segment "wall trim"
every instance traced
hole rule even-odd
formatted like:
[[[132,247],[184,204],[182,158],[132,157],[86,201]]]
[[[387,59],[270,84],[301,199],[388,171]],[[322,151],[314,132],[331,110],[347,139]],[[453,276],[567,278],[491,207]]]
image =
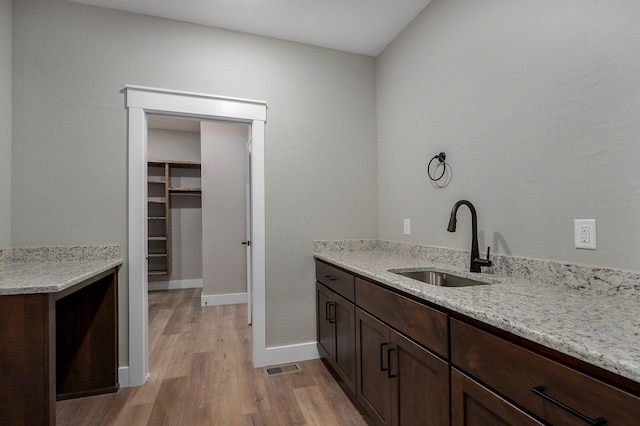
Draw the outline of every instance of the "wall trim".
[[[129,366],[125,366],[123,367],[119,367],[118,370],[118,382],[120,387],[122,388],[126,387],[130,387],[130,381]]]
[[[236,293],[213,295],[201,295],[201,306],[217,306],[222,305],[243,304],[247,304],[247,293],[246,292],[242,293]]]
[[[161,291],[181,289],[199,288],[203,288],[203,279],[191,279],[187,280],[176,280],[166,281],[148,282],[148,291]]]
[[[285,346],[271,347],[266,348],[265,366],[277,365],[282,364],[305,361],[320,358],[320,357],[317,347],[317,342],[314,341],[310,342]]]
[[[256,366],[263,365],[266,354],[266,324],[265,287],[266,275],[265,166],[264,143],[267,106],[265,102],[222,97],[205,94],[127,85],[123,90],[128,120],[128,244],[127,248],[129,327],[129,382],[131,386],[143,385],[149,376],[148,321],[147,232],[147,176],[147,129],[146,114],[152,113],[205,120],[219,120],[251,124],[252,132],[251,189],[251,244],[250,249],[253,287],[250,295],[253,301],[253,361]]]

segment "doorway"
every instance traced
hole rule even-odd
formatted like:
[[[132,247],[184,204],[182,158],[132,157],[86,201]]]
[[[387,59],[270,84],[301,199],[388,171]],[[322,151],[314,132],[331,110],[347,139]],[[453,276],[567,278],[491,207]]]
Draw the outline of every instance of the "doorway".
[[[265,196],[264,173],[264,128],[266,120],[266,102],[127,85],[123,91],[128,115],[128,143],[129,147],[128,170],[128,258],[129,354],[129,366],[120,368],[120,382],[122,386],[137,386],[145,383],[149,375],[148,360],[148,291],[146,250],[147,221],[145,205],[141,200],[147,200],[147,114],[157,114],[205,120],[226,121],[249,124],[251,129],[251,160],[250,164],[251,208],[251,270],[253,341],[253,362],[256,367],[266,366],[265,289]]]

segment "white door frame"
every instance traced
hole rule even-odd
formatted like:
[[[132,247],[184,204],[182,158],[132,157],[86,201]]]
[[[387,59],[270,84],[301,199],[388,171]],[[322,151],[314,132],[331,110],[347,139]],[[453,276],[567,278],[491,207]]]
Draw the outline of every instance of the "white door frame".
[[[147,132],[146,115],[150,113],[201,119],[231,121],[251,124],[252,144],[251,183],[251,246],[253,294],[248,296],[253,299],[253,362],[256,367],[265,366],[267,361],[266,338],[265,290],[265,195],[264,172],[264,129],[266,121],[266,102],[259,101],[145,87],[126,85],[123,90],[128,117],[128,293],[129,319],[129,363],[128,374],[123,373],[120,382],[121,386],[138,386],[145,383],[149,375],[148,348],[148,334],[147,229],[146,205],[147,193]]]
[[[245,232],[247,245],[246,250],[247,259],[246,270],[247,277],[246,281],[247,287],[247,323],[252,326],[253,302],[252,298],[253,294],[252,268],[251,249],[251,241],[252,237],[251,226],[251,152],[252,141],[251,136],[251,129],[249,129],[249,137],[246,145],[245,146],[244,158],[245,162],[245,207],[246,211],[245,216],[246,217],[245,224],[246,230]]]

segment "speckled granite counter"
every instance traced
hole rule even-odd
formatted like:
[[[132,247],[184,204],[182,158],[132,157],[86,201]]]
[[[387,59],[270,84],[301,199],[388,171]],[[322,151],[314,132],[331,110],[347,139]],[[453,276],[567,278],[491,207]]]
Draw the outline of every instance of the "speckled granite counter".
[[[12,248],[0,250],[0,295],[48,293],[59,292],[105,271],[121,265],[122,261],[119,246],[102,246],[47,247],[33,248]]]
[[[618,291],[607,288],[594,289],[577,279],[575,275],[567,275],[567,282],[553,284],[494,273],[472,274],[455,262],[442,263],[443,257],[433,256],[441,262],[435,262],[424,255],[416,256],[416,249],[392,251],[389,247],[366,241],[348,246],[316,242],[314,256],[344,268],[364,277],[369,278],[451,310],[478,320],[635,381],[640,382],[640,299],[634,292],[637,287],[637,275],[632,271],[614,271],[595,268],[603,275],[610,276]],[[490,285],[458,288],[436,287],[388,272],[388,269],[432,267],[437,270],[494,282]],[[453,256],[463,258],[469,254],[463,252],[459,257],[455,252]]]

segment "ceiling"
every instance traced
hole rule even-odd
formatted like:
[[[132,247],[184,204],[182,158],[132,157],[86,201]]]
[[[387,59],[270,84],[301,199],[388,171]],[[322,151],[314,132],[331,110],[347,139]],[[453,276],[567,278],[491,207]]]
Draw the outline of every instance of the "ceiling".
[[[75,2],[199,24],[324,47],[372,56],[377,56],[422,10],[432,0],[163,0],[70,0]]]

